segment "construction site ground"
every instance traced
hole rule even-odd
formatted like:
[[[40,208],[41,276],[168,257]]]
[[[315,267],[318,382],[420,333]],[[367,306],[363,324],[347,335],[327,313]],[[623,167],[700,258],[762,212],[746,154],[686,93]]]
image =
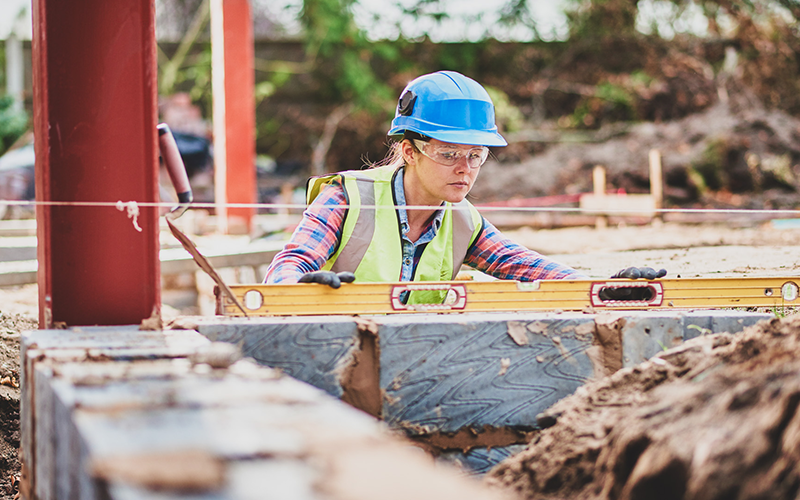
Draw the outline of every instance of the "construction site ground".
[[[643,366],[590,384],[558,405],[554,426],[539,433],[528,450],[509,463],[502,463],[486,480],[494,486],[511,490],[530,498],[660,498],[667,493],[692,493],[691,498],[717,498],[719,491],[715,477],[737,475],[754,478],[752,486],[737,486],[745,499],[764,492],[770,484],[781,482],[774,498],[799,486],[797,448],[798,418],[794,416],[800,399],[796,381],[777,389],[771,381],[797,375],[796,346],[800,345],[800,324],[792,316],[793,310],[774,311],[784,319],[745,334],[741,339],[723,335],[693,343],[688,350],[662,354],[663,361],[650,361]],[[607,277],[623,267],[634,266],[664,267],[671,277],[765,276],[800,275],[800,227],[764,222],[735,228],[719,224],[690,225],[667,223],[599,229],[587,227],[544,230],[518,229],[505,232],[515,240],[594,277]],[[19,473],[19,333],[37,327],[37,285],[0,289],[0,499],[14,499]],[[745,439],[736,428],[764,433],[764,439]],[[665,483],[678,483],[677,490],[656,491]],[[608,458],[609,467],[594,465],[598,458]],[[652,422],[675,431],[653,430]],[[696,443],[706,443],[701,458]],[[731,412],[730,420],[716,421]],[[757,468],[757,477],[746,475]],[[696,426],[685,421],[697,418]]]

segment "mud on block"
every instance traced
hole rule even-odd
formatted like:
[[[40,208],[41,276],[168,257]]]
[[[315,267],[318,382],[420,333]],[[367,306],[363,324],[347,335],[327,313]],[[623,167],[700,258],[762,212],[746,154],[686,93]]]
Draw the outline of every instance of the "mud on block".
[[[725,310],[727,311],[677,311],[673,312],[635,311],[597,315],[598,333],[604,328],[618,331],[621,336],[623,355],[623,366],[628,367],[636,365],[649,359],[660,352],[674,347],[691,338],[714,333],[738,333],[762,320],[774,318],[772,314],[746,312]]]
[[[592,317],[579,314],[537,314],[515,315],[482,314],[463,317],[460,322],[443,315],[380,319],[380,386],[384,392],[382,414],[385,421],[412,434],[456,433],[470,428],[469,435],[483,430],[513,428],[524,431],[536,428],[536,416],[559,399],[571,393],[596,373],[589,350],[593,344],[594,322]]]
[[[470,474],[482,474],[508,456],[521,450],[538,427],[537,416],[560,399],[572,393],[588,379],[606,374],[603,358],[605,348],[596,343],[594,317],[580,314],[491,314],[471,315],[454,322],[452,317],[438,315],[380,318],[380,386],[383,392],[382,416],[390,426],[404,430],[409,437],[444,461],[454,463]]]

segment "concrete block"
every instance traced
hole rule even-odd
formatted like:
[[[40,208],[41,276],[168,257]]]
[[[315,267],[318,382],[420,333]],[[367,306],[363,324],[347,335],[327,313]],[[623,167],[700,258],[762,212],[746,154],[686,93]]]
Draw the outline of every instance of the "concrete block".
[[[343,380],[347,367],[352,364],[355,351],[359,349],[359,329],[352,317],[290,317],[286,318],[261,318],[239,319],[203,318],[193,325],[200,333],[213,341],[230,342],[240,346],[243,356],[250,357],[263,365],[278,369],[297,379],[308,383],[340,399],[344,393]]]
[[[686,313],[684,320],[685,324],[684,329],[684,341],[704,335],[714,333],[738,333],[746,328],[764,320],[770,320],[776,316],[774,314],[766,313],[745,312],[726,310],[712,310],[708,311],[694,311]]]
[[[495,499],[500,496],[464,479],[452,470],[432,466],[431,458],[415,447],[394,439],[378,421],[315,388],[245,359],[220,370],[191,361],[196,358],[188,347],[181,357],[178,350],[163,351],[164,339],[135,338],[140,334],[127,330],[117,335],[108,330],[108,344],[89,332],[85,337],[60,331],[67,338],[35,332],[25,336],[25,371],[30,422],[26,430],[35,484],[28,498],[52,499],[181,498],[236,499],[269,498],[291,499],[338,498],[411,498],[445,500]],[[195,332],[189,344],[207,345],[209,341]]]
[[[221,491],[210,493],[199,493],[191,495],[157,492],[140,487],[123,484],[114,484],[109,486],[109,496],[115,500],[170,500],[174,499],[211,500],[227,499],[234,500],[320,500],[328,498],[313,487],[321,478],[320,471],[307,462],[300,459],[284,459],[279,458],[268,460],[253,460],[232,462],[227,465],[225,485]]]
[[[115,350],[126,350],[135,352],[136,349],[147,349],[166,357],[173,353],[177,356],[182,355],[190,350],[208,344],[208,340],[191,330],[141,331],[136,324],[126,326],[102,327],[75,327],[64,330],[36,330],[24,332],[21,341],[21,354],[24,358],[27,349],[35,349],[51,351],[65,349],[80,350],[100,349],[104,351]]]
[[[503,460],[524,451],[527,447],[527,443],[514,445],[492,448],[476,448],[466,452],[456,451],[446,452],[438,457],[440,461],[450,463],[458,467],[469,475],[478,476],[487,473],[493,467]]]
[[[34,493],[41,499],[54,498],[55,481],[52,474],[55,451],[52,432],[55,408],[51,386],[59,362],[70,361],[149,359],[185,357],[194,352],[200,347],[208,345],[210,341],[196,332],[177,330],[166,332],[140,331],[137,326],[117,327],[89,327],[64,330],[37,330],[24,333],[21,338],[21,392],[20,405],[21,451],[24,466],[29,474],[37,478],[47,478],[33,482]],[[40,429],[46,430],[40,435]]]
[[[263,368],[259,377],[228,374],[223,378],[213,373],[198,373],[155,361],[117,362],[101,363],[65,363],[58,366],[58,377],[45,379],[52,390],[40,400],[37,394],[37,412],[43,402],[48,415],[55,415],[40,424],[49,425],[50,433],[40,428],[40,447],[49,449],[39,455],[37,477],[49,479],[37,482],[41,498],[96,498],[102,495],[89,470],[92,463],[122,456],[154,455],[199,450],[224,460],[269,456],[299,457],[307,453],[307,439],[296,428],[333,428],[342,439],[349,435],[380,437],[379,429],[371,418],[346,406],[312,387]],[[150,365],[150,369],[132,369],[133,365]],[[128,369],[119,370],[119,365],[128,365]],[[135,379],[136,374],[151,378]]]
[[[594,324],[592,316],[576,314],[486,314],[457,317],[443,315],[380,318],[380,386],[384,392],[383,419],[392,426],[402,428],[411,434],[452,433],[468,428],[479,431],[486,427],[514,427],[529,429],[536,428],[536,415],[576,389],[594,374],[594,366],[587,352],[593,343]]]
[[[683,342],[684,330],[683,313],[666,312],[647,312],[647,314],[640,314],[636,312],[627,312],[623,315],[624,319],[621,331],[623,366],[630,367],[645,361],[659,352],[676,346]]]
[[[536,428],[536,416],[597,373],[593,317],[581,314],[551,314],[545,313],[505,314],[454,315],[433,314],[384,316],[364,318],[261,318],[239,319],[201,318],[187,325],[214,341],[232,342],[240,345],[244,354],[267,366],[277,367],[340,398],[346,390],[345,384],[353,384],[348,371],[364,353],[364,330],[378,337],[379,368],[375,372],[375,403],[385,421],[413,436],[436,436],[437,442],[449,447],[459,448],[466,432],[470,437],[479,432],[478,447],[461,459],[464,464],[483,470],[502,454],[501,450],[524,439],[522,432]]]
[[[496,494],[475,490],[479,485],[464,481],[453,472],[431,466],[430,459],[389,437],[377,421],[314,388],[288,377],[263,377],[258,381],[234,375],[192,373],[173,379],[113,380],[101,386],[80,384],[81,364],[75,363],[63,370],[72,374],[69,378],[53,380],[53,399],[73,408],[70,428],[58,428],[59,434],[72,434],[80,445],[59,475],[72,485],[63,491],[79,499],[175,498],[242,499],[388,498],[496,499]],[[219,481],[204,481],[201,464],[219,466]],[[420,482],[401,480],[398,486],[397,470],[405,471]],[[181,476],[179,463],[191,465],[192,476]],[[177,470],[172,474],[155,473],[160,465]],[[154,476],[162,476],[158,492],[153,489]],[[186,482],[196,481],[186,493]],[[130,390],[126,387],[132,383],[138,387]],[[95,373],[85,380],[97,379]],[[396,489],[407,490],[401,496]]]
[[[34,431],[30,431],[31,427],[22,427],[23,423],[21,419],[23,455],[26,466],[37,480],[33,484],[36,499],[47,500],[55,499],[55,475],[54,471],[55,455],[54,443],[56,434],[52,432],[35,433],[35,428],[44,429],[54,429],[54,405],[52,392],[50,386],[53,374],[52,368],[43,364],[37,364],[33,372],[26,382],[29,393],[36,397],[36,401],[32,404],[28,404],[29,408],[36,408],[35,412],[29,412]]]
[[[691,338],[714,333],[739,333],[745,328],[763,320],[769,320],[775,316],[771,314],[724,310],[700,310],[696,311],[636,311],[613,313],[623,319],[621,328],[623,349],[623,366],[629,367],[643,362],[662,351],[674,347]]]
[[[255,367],[255,373],[242,373],[241,365],[221,379],[218,374],[203,373],[201,367],[192,368],[187,360],[147,360],[143,361],[113,361],[89,363],[62,362],[57,365],[57,378],[37,377],[51,390],[36,395],[37,409],[45,408],[44,419],[37,421],[37,455],[37,478],[47,479],[36,483],[40,498],[94,498],[96,486],[90,477],[81,472],[94,451],[89,449],[85,431],[75,426],[85,412],[88,416],[90,435],[101,434],[106,427],[91,420],[98,415],[110,415],[115,424],[120,423],[119,414],[146,415],[147,421],[157,427],[158,408],[182,408],[188,416],[180,414],[168,432],[169,439],[153,438],[157,445],[150,443],[147,432],[120,420],[133,433],[129,439],[111,436],[100,437],[101,441],[124,453],[125,443],[132,440],[134,447],[151,445],[149,449],[192,447],[187,443],[198,443],[208,434],[202,414],[195,409],[203,407],[221,408],[259,405],[265,403],[289,405],[317,404],[325,398],[321,392],[268,369]],[[259,429],[252,435],[245,435],[243,430],[228,436],[219,437],[222,446],[255,447],[254,455],[281,453],[293,455],[300,452],[296,438],[285,432]],[[248,426],[234,420],[230,424],[237,430]],[[36,375],[48,364],[40,362]],[[224,428],[229,424],[216,422]]]
[[[645,361],[662,350],[676,346],[697,331],[737,331],[771,315],[725,311],[614,311],[597,315],[570,313],[421,314],[376,316],[361,318],[341,317],[259,318],[201,318],[193,328],[212,340],[240,344],[244,354],[265,365],[272,366],[341,398],[352,382],[349,371],[365,353],[365,331],[377,338],[376,397],[381,417],[392,427],[404,430],[409,436],[425,440],[434,435],[440,449],[470,449],[462,444],[472,442],[470,452],[446,452],[471,470],[487,470],[505,451],[523,441],[519,433],[536,428],[536,416],[591,378]]]

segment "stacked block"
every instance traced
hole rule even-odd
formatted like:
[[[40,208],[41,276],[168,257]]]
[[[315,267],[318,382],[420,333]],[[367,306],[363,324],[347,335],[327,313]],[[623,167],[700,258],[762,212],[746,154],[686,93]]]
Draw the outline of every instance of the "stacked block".
[[[487,490],[450,468],[438,467],[422,450],[390,433],[384,424],[314,387],[239,356],[230,344],[213,343],[194,331],[141,332],[134,327],[30,331],[22,336],[23,383],[22,412],[23,479],[20,489],[23,499],[62,499],[273,499],[290,500],[371,498],[500,499],[503,495]]]

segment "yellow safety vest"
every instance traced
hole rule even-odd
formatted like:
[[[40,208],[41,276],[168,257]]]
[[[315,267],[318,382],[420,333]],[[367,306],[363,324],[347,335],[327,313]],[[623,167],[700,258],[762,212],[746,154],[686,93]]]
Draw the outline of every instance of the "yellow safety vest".
[[[349,207],[345,215],[342,236],[337,248],[322,269],[337,272],[349,271],[355,274],[357,282],[395,282],[400,279],[402,264],[402,243],[398,213],[395,209],[393,181],[399,170],[389,166],[365,170],[341,172],[327,176],[310,178],[307,187],[307,202],[311,203],[319,193],[323,186],[337,178],[341,179]],[[412,281],[445,281],[455,279],[470,247],[474,242],[482,227],[482,217],[472,204],[464,200],[456,204],[445,203],[445,210],[441,225],[435,237],[426,245],[413,275]],[[446,291],[415,291],[410,294],[407,304],[429,304],[440,303],[444,300]]]

